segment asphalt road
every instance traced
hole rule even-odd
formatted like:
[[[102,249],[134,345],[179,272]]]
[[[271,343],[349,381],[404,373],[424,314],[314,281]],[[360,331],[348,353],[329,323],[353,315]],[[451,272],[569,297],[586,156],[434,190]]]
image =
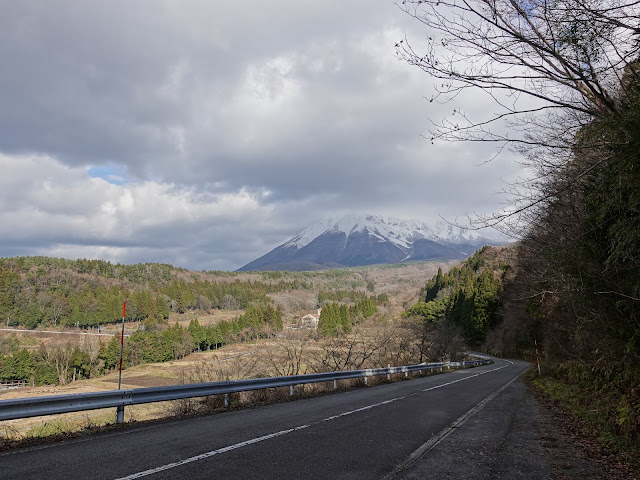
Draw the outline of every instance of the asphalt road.
[[[524,363],[496,360],[495,364],[451,373],[263,407],[143,426],[134,426],[117,431],[51,444],[0,453],[0,479],[131,479],[135,478],[164,479],[175,478],[204,479],[316,479],[467,478],[476,479],[549,478],[549,470],[537,430],[537,407],[519,377],[529,365]]]

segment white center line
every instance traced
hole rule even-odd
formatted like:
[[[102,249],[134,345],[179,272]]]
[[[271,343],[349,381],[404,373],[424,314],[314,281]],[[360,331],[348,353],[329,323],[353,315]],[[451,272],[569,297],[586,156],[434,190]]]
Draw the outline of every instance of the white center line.
[[[430,391],[463,381],[488,373],[502,369],[508,367],[508,365],[504,365],[504,366],[472,375],[453,381],[432,387],[425,389],[421,390],[424,392]]]
[[[208,452],[176,462],[171,463],[158,467],[129,475],[117,480],[131,480],[154,474],[163,471],[183,465],[208,458],[218,454],[227,452],[246,446],[260,442],[302,429],[308,428],[310,425],[303,425],[291,429],[285,430],[249,440],[232,445]]]
[[[355,413],[370,409],[379,406],[391,403],[395,401],[404,399],[407,397],[397,397],[392,399],[374,404],[367,406],[354,410],[346,412],[326,418],[320,421],[325,422]],[[320,422],[315,422],[318,423]]]

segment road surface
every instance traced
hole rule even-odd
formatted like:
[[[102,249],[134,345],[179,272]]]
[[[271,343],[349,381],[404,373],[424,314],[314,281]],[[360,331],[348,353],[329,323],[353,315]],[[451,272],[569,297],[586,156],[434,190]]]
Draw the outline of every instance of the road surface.
[[[0,453],[0,477],[10,479],[132,479],[136,478],[161,479],[179,478],[200,479],[345,479],[548,478],[550,474],[537,427],[537,407],[520,378],[529,365],[523,362],[496,360],[494,364],[450,373],[262,407],[206,416],[129,427],[119,430],[61,442]]]

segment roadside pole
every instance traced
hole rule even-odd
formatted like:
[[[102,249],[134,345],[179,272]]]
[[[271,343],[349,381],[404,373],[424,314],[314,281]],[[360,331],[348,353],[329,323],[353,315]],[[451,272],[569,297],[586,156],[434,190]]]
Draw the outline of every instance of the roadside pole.
[[[118,390],[122,389],[121,388],[122,366],[123,352],[124,332],[125,320],[126,300],[123,304],[122,322],[121,335],[121,342],[119,366]],[[122,405],[117,407],[116,423],[124,423],[124,406]]]
[[[535,351],[536,355],[537,366],[539,377],[541,374],[540,359],[537,342],[537,338],[534,336]]]

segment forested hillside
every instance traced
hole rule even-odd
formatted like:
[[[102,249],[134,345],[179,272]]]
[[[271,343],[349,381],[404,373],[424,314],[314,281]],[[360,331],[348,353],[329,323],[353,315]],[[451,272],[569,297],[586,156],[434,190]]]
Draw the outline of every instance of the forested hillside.
[[[148,324],[166,320],[171,312],[183,313],[188,310],[231,309],[247,309],[250,305],[270,304],[269,293],[309,288],[309,284],[295,279],[290,281],[276,280],[265,282],[247,280],[243,281],[233,274],[224,272],[193,272],[163,264],[147,264],[123,265],[97,260],[70,260],[41,257],[19,257],[15,258],[0,258],[0,320],[8,326],[22,326],[35,329],[38,325],[69,325],[86,327],[117,322],[121,319],[122,303],[127,300],[126,320],[144,322]]]
[[[601,433],[612,438],[622,437],[638,443],[640,436],[640,83],[638,62],[627,68],[616,99],[616,111],[604,118],[594,120],[578,133],[574,153],[564,169],[555,172],[544,187],[545,203],[531,218],[532,224],[518,251],[518,278],[513,288],[522,291],[531,323],[538,335],[544,351],[544,371],[554,379],[544,382],[545,388],[562,393],[580,414],[596,422]]]
[[[482,345],[487,335],[501,320],[501,306],[503,286],[510,267],[504,260],[505,253],[509,247],[484,247],[459,266],[452,268],[448,273],[444,273],[439,269],[437,275],[428,281],[421,293],[422,300],[406,310],[404,317],[421,317],[427,329],[439,323],[447,323],[458,329],[470,346],[478,347]]]
[[[624,256],[624,263],[602,255],[605,249],[599,250],[591,239],[594,232],[592,224],[589,235],[585,235],[584,225],[576,224],[575,237],[543,239],[534,232],[523,241],[508,247],[498,248],[487,247],[447,273],[440,271],[427,282],[421,293],[423,300],[406,309],[404,317],[421,319],[422,332],[427,342],[448,342],[458,333],[468,346],[499,355],[522,357],[535,363],[534,338],[540,350],[542,375],[533,381],[549,394],[553,400],[566,405],[609,445],[627,451],[637,448],[640,411],[640,381],[637,302],[631,296],[637,293],[640,269],[623,268],[623,264],[631,261],[631,251]],[[567,216],[547,218],[549,224],[561,221],[567,227]]]
[[[228,272],[193,272],[167,265],[151,264],[123,265],[94,260],[70,260],[42,257],[0,258],[0,325],[11,327],[25,327],[34,331],[30,341],[9,331],[0,333],[0,381],[22,380],[34,385],[65,384],[75,379],[92,378],[108,373],[119,366],[120,336],[97,336],[95,327],[120,322],[125,300],[127,329],[132,334],[124,341],[123,367],[181,359],[192,352],[216,349],[226,345],[265,338],[272,339],[284,329],[284,321],[296,322],[303,312],[323,307],[320,335],[333,336],[349,333],[354,325],[377,312],[377,305],[388,305],[388,293],[375,293],[375,277],[395,274],[391,267],[379,271],[330,271],[313,273],[283,272],[232,273]],[[78,334],[90,329],[95,335],[61,337],[49,344],[36,335],[43,330],[63,331]]]

